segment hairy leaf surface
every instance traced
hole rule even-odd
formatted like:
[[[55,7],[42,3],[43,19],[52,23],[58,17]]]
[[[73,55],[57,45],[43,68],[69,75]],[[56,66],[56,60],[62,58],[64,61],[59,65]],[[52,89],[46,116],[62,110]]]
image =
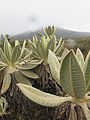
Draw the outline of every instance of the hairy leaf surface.
[[[23,83],[24,84],[31,85],[31,83],[29,79],[19,72],[15,72],[15,77],[18,83]]]
[[[66,56],[63,61],[61,66],[60,75],[60,79],[62,88],[70,95],[73,97],[77,98],[78,99],[82,99],[85,95],[85,81],[83,73],[76,57],[73,51],[70,51]]]
[[[11,62],[12,52],[12,48],[10,44],[7,39],[6,39],[4,43],[4,53],[8,61]]]
[[[35,79],[39,78],[37,74],[29,70],[25,71],[26,70],[20,72],[27,77]]]
[[[1,90],[1,94],[4,94],[8,89],[11,83],[11,78],[10,74],[8,74],[6,73],[4,77],[2,86]]]
[[[84,66],[84,58],[82,53],[79,48],[78,48],[76,52],[76,54],[77,58],[83,72]]]
[[[60,64],[57,58],[51,50],[49,50],[48,61],[50,68],[53,78],[57,81],[58,84],[60,84]]]
[[[61,97],[47,93],[41,91],[31,86],[23,84],[17,84],[20,89],[26,97],[27,97],[31,100],[41,105],[50,107],[54,107],[60,105],[65,102],[67,101],[71,101],[73,99],[70,97]]]
[[[85,72],[86,85],[86,90],[87,92],[90,91],[90,50],[85,60],[84,70]]]

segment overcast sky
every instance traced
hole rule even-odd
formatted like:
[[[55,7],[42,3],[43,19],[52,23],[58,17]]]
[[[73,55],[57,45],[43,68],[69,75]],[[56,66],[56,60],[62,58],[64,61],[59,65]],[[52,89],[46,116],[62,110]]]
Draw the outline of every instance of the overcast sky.
[[[3,33],[15,34],[24,32],[26,31],[38,29],[40,27],[48,25],[53,25],[72,30],[79,31],[89,31],[90,33],[90,0],[0,0],[0,34]]]

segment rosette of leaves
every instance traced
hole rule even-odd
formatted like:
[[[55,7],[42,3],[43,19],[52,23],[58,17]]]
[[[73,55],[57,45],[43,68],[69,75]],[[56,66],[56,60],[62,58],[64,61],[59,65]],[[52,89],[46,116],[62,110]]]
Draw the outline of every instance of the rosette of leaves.
[[[25,47],[26,41],[24,41],[22,47],[18,40],[16,41],[15,42],[15,46],[12,48],[11,44],[9,43],[7,39],[4,41],[4,45],[3,48],[0,48],[0,71],[4,70],[3,71],[3,81],[1,90],[1,94],[4,94],[7,90],[9,87],[11,83],[11,78],[15,77],[14,78],[16,79],[16,83],[17,82],[28,84],[31,85],[31,84],[28,78],[32,78],[34,79],[38,78],[37,74],[36,74],[33,72],[29,70],[37,66],[37,63],[36,65],[35,61],[30,60],[30,55],[31,57],[32,52],[30,51]]]
[[[8,104],[5,98],[3,97],[1,97],[0,100],[0,116],[1,116],[5,114],[6,114],[6,110],[8,106]]]
[[[42,36],[40,40],[39,41],[35,35],[33,38],[33,40],[29,40],[28,43],[29,47],[32,51],[32,55],[33,59],[40,60],[43,62],[43,61],[46,62],[47,62],[48,58],[48,55],[49,49],[56,54],[56,56],[60,57],[64,49],[64,40],[63,42],[62,37],[59,41],[58,43],[56,37],[57,36],[53,36],[52,38],[47,37],[49,36],[45,37],[47,36]]]
[[[87,120],[90,120],[90,111],[87,105],[89,102],[90,104],[90,95],[89,97],[90,89],[90,50],[89,52],[85,60],[85,62],[83,56],[80,50],[78,49],[76,53],[76,54],[71,50],[66,54],[61,65],[59,65],[58,59],[52,51],[49,51],[49,55],[48,59],[51,71],[52,74],[55,75],[56,72],[57,76],[59,76],[58,83],[59,84],[60,84],[63,89],[67,94],[69,96],[65,97],[62,97],[58,96],[43,92],[31,86],[23,84],[18,84],[19,87],[25,96],[26,96],[31,100],[41,105],[45,106],[54,107],[60,105],[65,102],[67,101],[71,101],[72,104],[79,105],[83,110]],[[74,109],[72,112],[72,120],[77,120],[76,114]],[[74,107],[73,105],[72,109]]]
[[[52,26],[48,26],[44,29],[43,30],[45,36],[47,37],[47,35],[50,39],[51,38],[54,36],[56,30],[55,29],[54,25]],[[39,36],[43,36],[43,34],[39,33],[38,34]]]
[[[44,31],[45,35],[50,37],[51,38],[54,36],[55,32],[55,27],[53,26],[49,26],[45,28]]]

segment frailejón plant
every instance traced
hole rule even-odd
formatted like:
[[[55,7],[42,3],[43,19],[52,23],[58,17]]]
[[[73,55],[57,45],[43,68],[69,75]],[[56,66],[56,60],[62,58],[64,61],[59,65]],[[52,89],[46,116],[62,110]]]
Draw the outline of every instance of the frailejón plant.
[[[63,42],[62,37],[59,41],[58,43],[56,37],[57,36],[53,36],[52,38],[47,37],[49,36],[45,37],[47,36],[42,36],[41,39],[38,40],[36,36],[32,38],[34,39],[32,41],[30,40],[27,42],[29,43],[29,47],[32,51],[32,55],[33,59],[38,60],[44,62],[42,61],[47,62],[48,58],[48,55],[49,49],[56,54],[56,56],[60,57],[64,49],[64,40]]]
[[[31,85],[31,84],[28,78],[34,78],[34,79],[38,78],[37,74],[36,74],[29,70],[37,66],[38,65],[34,62],[36,61],[30,60],[30,57],[32,52],[30,51],[25,47],[26,41],[24,41],[22,47],[18,40],[15,41],[15,46],[12,48],[11,44],[9,43],[7,39],[4,42],[4,47],[2,48],[0,48],[0,71],[4,70],[3,71],[4,76],[3,81],[3,82],[1,90],[1,94],[4,94],[7,90],[9,87],[11,83],[11,76],[14,76],[15,77],[17,82],[23,83]]]
[[[45,35],[50,37],[51,38],[54,36],[55,32],[55,27],[53,26],[50,26],[46,27],[44,31]]]
[[[41,105],[46,106],[54,107],[60,105],[65,102],[67,101],[71,101],[72,104],[78,105],[82,108],[87,119],[88,120],[90,120],[90,111],[87,105],[89,102],[90,104],[90,95],[89,97],[90,89],[90,51],[88,54],[84,62],[83,60],[83,56],[80,50],[78,49],[76,53],[76,55],[72,50],[67,53],[63,59],[63,61],[61,65],[59,65],[58,59],[52,51],[49,51],[49,55],[48,60],[49,64],[51,64],[50,66],[51,72],[52,74],[56,72],[56,73],[59,77],[57,78],[59,78],[57,82],[60,84],[63,89],[68,95],[67,97],[61,97],[47,93],[41,91],[31,86],[23,84],[18,84],[19,87],[23,93],[25,95],[30,99],[35,102]],[[76,116],[72,116],[72,119],[77,120],[74,117]]]

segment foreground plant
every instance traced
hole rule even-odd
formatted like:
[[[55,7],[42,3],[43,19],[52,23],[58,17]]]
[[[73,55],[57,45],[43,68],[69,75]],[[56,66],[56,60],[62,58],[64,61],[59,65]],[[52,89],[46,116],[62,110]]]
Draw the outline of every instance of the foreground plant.
[[[35,102],[41,105],[45,106],[54,107],[60,105],[65,102],[67,101],[71,101],[72,104],[78,105],[82,108],[87,119],[88,120],[90,120],[90,111],[87,105],[89,102],[90,104],[90,95],[89,97],[90,89],[90,51],[88,54],[85,60],[86,61],[83,61],[84,59],[82,54],[80,50],[78,48],[76,55],[72,50],[66,54],[66,55],[63,60],[62,64],[60,66],[57,57],[51,52],[53,51],[49,51],[49,55],[48,60],[50,65],[51,63],[50,67],[52,74],[55,73],[58,75],[59,72],[59,75],[58,84],[60,84],[64,91],[67,93],[68,97],[61,97],[47,93],[41,91],[31,86],[23,84],[18,84],[19,87],[23,93],[25,95],[30,99]],[[76,120],[75,116],[73,115],[72,114],[72,119]]]
[[[15,41],[15,45],[13,49],[10,43],[9,43],[7,39],[4,42],[4,47],[2,48],[0,48],[0,71],[4,70],[3,71],[3,73],[4,79],[3,77],[3,82],[1,90],[1,94],[4,94],[7,90],[9,87],[11,83],[11,79],[14,77],[15,77],[17,82],[23,83],[31,85],[31,84],[28,78],[33,78],[35,79],[39,77],[34,73],[31,71],[29,70],[37,66],[38,65],[34,63],[36,62],[31,60],[30,62],[30,57],[32,53],[31,51],[30,51],[25,47],[26,41],[24,41],[22,47],[21,44],[20,45],[19,41]]]

